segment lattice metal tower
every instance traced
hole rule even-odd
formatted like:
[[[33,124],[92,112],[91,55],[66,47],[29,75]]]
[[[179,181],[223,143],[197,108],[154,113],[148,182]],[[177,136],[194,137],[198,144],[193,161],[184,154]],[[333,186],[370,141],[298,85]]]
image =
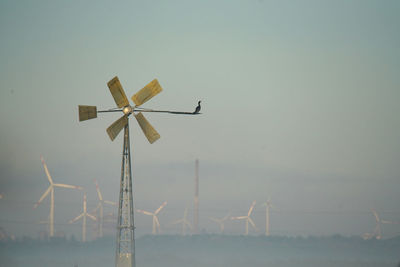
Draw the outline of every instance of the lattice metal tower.
[[[116,261],[115,265],[118,267],[132,266],[136,266],[135,261],[134,215],[134,213],[132,183],[133,185],[131,170],[130,144],[129,133],[129,122],[124,128],[124,137],[122,157],[120,188],[118,215],[116,253]]]

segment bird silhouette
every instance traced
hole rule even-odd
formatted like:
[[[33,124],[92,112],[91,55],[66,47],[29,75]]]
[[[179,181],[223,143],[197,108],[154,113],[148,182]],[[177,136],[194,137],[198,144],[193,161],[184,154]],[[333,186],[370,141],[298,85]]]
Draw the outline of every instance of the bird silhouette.
[[[198,114],[199,113],[201,109],[201,104],[200,106],[201,101],[198,101],[198,105],[193,113],[194,114]]]

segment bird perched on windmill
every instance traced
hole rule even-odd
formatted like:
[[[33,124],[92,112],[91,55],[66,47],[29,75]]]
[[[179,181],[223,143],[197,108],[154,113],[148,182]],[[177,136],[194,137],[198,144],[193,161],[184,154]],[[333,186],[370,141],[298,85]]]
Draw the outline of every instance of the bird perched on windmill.
[[[201,101],[198,101],[198,105],[193,113],[194,114],[198,114],[200,112],[201,108]]]

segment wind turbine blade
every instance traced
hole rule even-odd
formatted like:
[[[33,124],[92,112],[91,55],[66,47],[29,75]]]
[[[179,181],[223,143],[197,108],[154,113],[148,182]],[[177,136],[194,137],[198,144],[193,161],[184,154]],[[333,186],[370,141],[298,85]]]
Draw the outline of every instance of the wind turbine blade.
[[[371,209],[372,212],[376,220],[376,222],[379,222],[380,220],[378,215],[376,211],[374,210],[376,209]]]
[[[91,211],[94,213],[100,208],[101,204],[100,202],[99,202],[96,207],[96,208]]]
[[[70,185],[64,184],[54,184],[55,187],[59,187],[66,188],[75,189],[82,190],[83,188],[79,186]]]
[[[151,144],[158,140],[160,137],[160,135],[159,134],[147,120],[140,111],[138,114],[134,114],[134,115],[142,130],[148,140]]]
[[[43,156],[41,156],[41,161],[44,167],[45,172],[48,179],[51,185],[52,183],[53,185],[53,181],[49,172],[46,164],[44,160]]]
[[[117,203],[112,201],[104,200],[104,203],[115,206],[117,205]]]
[[[184,218],[183,216],[184,220],[186,220],[188,211],[188,210],[187,206],[184,211]]]
[[[178,220],[177,220],[171,223],[172,224],[178,224],[184,222],[184,220],[182,219]]]
[[[231,220],[239,220],[248,218],[248,216],[239,216],[235,217],[231,217]]]
[[[158,81],[159,80],[155,79],[152,81],[134,95],[133,95],[131,99],[136,104],[134,105],[139,106],[146,102],[156,95],[162,91],[162,88],[158,82]]]
[[[100,189],[98,183],[96,179],[94,179],[95,185],[96,185],[96,189],[98,196],[99,200],[102,201],[103,200],[102,195],[100,191]]]
[[[123,88],[117,76],[116,76],[111,80],[107,83],[107,84],[112,95],[115,101],[116,105],[120,108],[124,107],[130,104],[126,96]]]
[[[154,216],[156,224],[160,232],[160,224],[157,216]]]
[[[84,213],[82,213],[73,219],[68,222],[71,223],[75,222],[81,218],[83,217]]]
[[[248,212],[247,216],[251,216],[250,215],[253,210],[256,203],[256,201],[253,201]]]
[[[223,222],[228,219],[229,219],[230,215],[229,213],[228,215],[227,215],[221,219],[221,222]]]
[[[86,215],[91,219],[94,221],[97,221],[97,218],[94,216],[88,213]]]
[[[383,220],[381,220],[381,223],[386,224],[400,224],[400,222],[395,222]]]
[[[209,217],[209,219],[217,223],[220,223],[220,220],[216,219],[218,218]]]
[[[256,228],[257,230],[257,228],[253,220],[249,217],[248,216],[248,220],[255,230]]]
[[[143,214],[151,216],[155,215],[154,214],[150,212],[139,209],[136,210],[136,211]]]
[[[156,215],[164,208],[167,203],[167,201],[164,201],[162,204],[154,213]]]
[[[91,119],[97,118],[97,107],[95,106],[80,105],[78,106],[79,110],[79,121],[83,121]]]
[[[122,117],[117,120],[107,128],[107,132],[111,140],[113,141],[124,127],[128,124],[128,117],[125,115],[122,116]]]
[[[185,224],[190,228],[188,229],[192,229],[192,226],[189,221],[185,220],[184,219],[184,224]]]
[[[36,204],[35,202],[34,208],[38,208],[37,207],[50,192],[52,188],[52,186],[51,184],[45,192],[44,192],[40,198]]]

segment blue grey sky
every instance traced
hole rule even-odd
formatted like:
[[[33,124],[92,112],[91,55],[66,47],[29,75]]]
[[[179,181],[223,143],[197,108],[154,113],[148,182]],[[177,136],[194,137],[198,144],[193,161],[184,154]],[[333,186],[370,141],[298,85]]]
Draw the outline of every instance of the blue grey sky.
[[[34,235],[45,226],[34,223],[47,218],[48,199],[36,211],[31,208],[48,186],[40,160],[43,154],[55,181],[83,186],[88,193],[89,206],[97,204],[93,178],[98,179],[105,198],[116,200],[118,196],[122,136],[111,142],[104,130],[119,117],[115,114],[100,115],[99,119],[78,123],[78,104],[97,105],[101,110],[115,106],[106,84],[114,75],[118,76],[129,97],[156,77],[165,90],[143,106],[153,108],[191,111],[201,99],[203,115],[195,117],[149,114],[147,118],[161,135],[161,139],[151,146],[132,119],[131,126],[136,208],[154,210],[165,200],[170,201],[159,220],[167,233],[177,230],[167,224],[182,214],[186,205],[192,207],[194,168],[194,159],[200,159],[200,205],[201,227],[210,232],[218,230],[209,220],[208,216],[240,215],[246,212],[253,199],[258,201],[253,217],[261,230],[264,223],[264,210],[260,205],[270,197],[277,208],[271,216],[272,234],[332,234],[357,235],[372,231],[375,224],[369,208],[376,208],[384,219],[400,221],[400,120],[399,115],[400,81],[399,1],[259,1],[95,1],[0,1],[0,119],[0,191],[5,197],[0,200],[1,226],[12,233]],[[60,189],[56,194],[56,230],[79,234],[80,228],[63,225],[71,218],[80,213],[82,193]],[[151,231],[150,219],[137,214],[138,234]],[[240,234],[244,225],[232,221],[226,231]],[[400,232],[399,226],[387,225],[383,231],[389,236]]]

